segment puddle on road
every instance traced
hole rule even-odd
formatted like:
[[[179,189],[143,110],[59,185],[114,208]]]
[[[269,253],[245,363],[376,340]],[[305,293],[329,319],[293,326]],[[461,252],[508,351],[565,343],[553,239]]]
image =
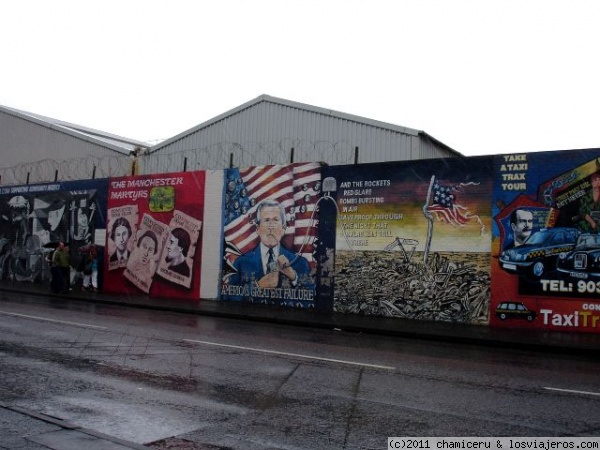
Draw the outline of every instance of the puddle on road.
[[[118,438],[141,444],[152,442],[200,429],[209,426],[210,423],[200,421],[181,411],[169,408],[157,406],[133,405],[105,399],[99,400],[68,397],[56,397],[46,402],[44,407],[40,410],[38,405],[33,408],[47,415],[63,419],[82,427],[91,429]],[[31,408],[31,404],[26,406]]]

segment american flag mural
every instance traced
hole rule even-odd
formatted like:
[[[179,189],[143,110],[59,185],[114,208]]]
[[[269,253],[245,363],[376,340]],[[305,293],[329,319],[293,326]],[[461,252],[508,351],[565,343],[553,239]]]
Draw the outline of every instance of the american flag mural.
[[[461,205],[457,198],[457,193],[463,192],[464,187],[478,184],[473,182],[463,183],[450,186],[442,184],[436,179],[434,179],[431,192],[430,203],[427,210],[435,216],[439,221],[447,223],[453,226],[464,227],[466,223],[473,219],[477,220],[481,228],[481,234],[484,230],[484,226],[479,216],[469,212],[468,207]]]
[[[224,229],[225,251],[225,261],[231,265],[238,256],[254,248],[260,242],[256,233],[255,220],[256,208],[261,201],[268,199],[277,201],[285,207],[287,227],[282,242],[291,251],[298,252],[307,259],[312,269],[317,265],[313,257],[313,247],[318,225],[318,215],[315,210],[317,201],[321,194],[321,172],[319,163],[297,163],[288,165],[273,165],[227,170],[225,182]]]

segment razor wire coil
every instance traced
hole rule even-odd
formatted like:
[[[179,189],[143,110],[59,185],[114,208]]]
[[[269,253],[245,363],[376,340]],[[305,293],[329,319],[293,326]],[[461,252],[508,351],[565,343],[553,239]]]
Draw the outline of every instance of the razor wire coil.
[[[139,174],[165,173],[198,170],[217,170],[232,167],[245,167],[275,164],[287,164],[293,162],[323,162],[333,165],[353,164],[355,155],[355,147],[347,142],[312,141],[287,138],[276,142],[220,142],[200,148],[187,148],[173,151],[161,150],[151,153],[142,152],[139,156]],[[0,168],[0,185],[14,185],[126,176],[132,175],[132,166],[134,159],[127,155],[95,156],[91,155],[82,158],[66,159],[44,159],[39,161],[24,163],[15,166]]]

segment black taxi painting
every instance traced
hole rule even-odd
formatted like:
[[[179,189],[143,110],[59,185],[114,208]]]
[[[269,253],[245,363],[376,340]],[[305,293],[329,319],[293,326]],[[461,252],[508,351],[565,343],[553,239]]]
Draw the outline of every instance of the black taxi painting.
[[[536,279],[555,271],[559,255],[573,250],[580,232],[576,228],[564,227],[553,228],[542,229],[532,234],[522,245],[503,251],[500,257],[500,265],[502,269],[510,273],[518,274],[525,278]]]
[[[600,280],[600,234],[582,233],[578,239],[575,247],[572,251],[563,253],[559,257],[557,263],[557,271],[562,275],[581,280]]]
[[[521,302],[512,301],[514,302],[508,302],[501,302],[497,307],[495,311],[496,316],[502,320],[511,319],[513,318],[518,319],[525,319],[529,322],[531,322],[536,318],[537,314],[535,311],[531,310],[525,305]]]

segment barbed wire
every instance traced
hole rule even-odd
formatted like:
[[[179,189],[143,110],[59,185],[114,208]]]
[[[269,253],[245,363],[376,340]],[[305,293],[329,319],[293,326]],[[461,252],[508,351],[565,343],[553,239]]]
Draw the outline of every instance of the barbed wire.
[[[232,167],[244,167],[274,164],[287,164],[293,162],[323,162],[333,165],[352,164],[355,157],[355,146],[347,142],[312,141],[287,138],[277,142],[247,142],[242,144],[233,142],[220,142],[201,148],[193,148],[165,153],[159,150],[155,153],[139,155],[139,174],[146,174],[200,170],[217,170]],[[127,155],[115,155],[113,156],[93,156],[64,160],[50,159],[20,164],[12,167],[0,168],[0,185],[14,185],[126,176],[131,175],[133,160]]]
[[[40,161],[25,163],[10,167],[0,168],[0,184],[5,185],[14,185],[53,182],[57,181],[80,180],[123,176],[131,174],[131,157],[117,155],[98,157],[94,156],[66,160],[46,159]]]
[[[347,142],[312,141],[288,138],[277,142],[247,142],[242,144],[233,142],[221,142],[201,148],[192,148],[164,153],[160,150],[148,155],[144,155],[141,162],[145,174],[189,170],[205,170],[225,169],[231,166],[238,167],[258,166],[272,164],[287,164],[291,162],[325,162],[332,165],[353,164],[355,156],[355,146]]]

